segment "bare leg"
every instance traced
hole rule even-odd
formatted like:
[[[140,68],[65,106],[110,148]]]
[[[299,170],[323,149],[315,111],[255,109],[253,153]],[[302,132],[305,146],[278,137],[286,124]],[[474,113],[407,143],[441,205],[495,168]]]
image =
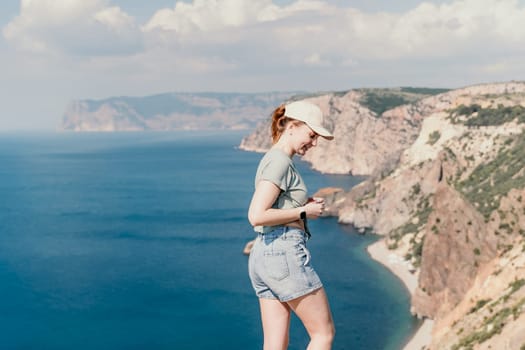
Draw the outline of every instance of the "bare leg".
[[[335,329],[330,309],[324,288],[321,288],[311,293],[288,302],[288,304],[301,320],[307,331],[311,339],[309,344],[307,350],[330,350],[332,345],[333,340],[335,333]]]
[[[286,350],[288,346],[289,338],[290,314],[290,309],[288,305],[278,300],[259,298],[264,337],[264,350]]]

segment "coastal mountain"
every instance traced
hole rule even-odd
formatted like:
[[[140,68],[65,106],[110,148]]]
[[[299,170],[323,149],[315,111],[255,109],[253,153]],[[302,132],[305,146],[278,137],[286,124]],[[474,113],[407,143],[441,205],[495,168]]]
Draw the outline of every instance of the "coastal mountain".
[[[67,107],[63,117],[61,128],[65,130],[76,131],[128,131],[161,130],[223,129],[249,129],[253,128],[270,113],[273,108],[297,93],[290,92],[272,92],[265,93],[167,93],[143,97],[116,97],[100,100],[80,100],[72,101]]]
[[[330,208],[342,224],[351,224],[362,231],[369,230],[383,236],[390,252],[398,257],[419,281],[412,295],[412,312],[419,317],[434,320],[431,340],[427,349],[525,349],[525,82],[510,82],[477,85],[449,91],[406,91],[402,89],[370,89],[328,94],[307,98],[321,107],[336,138],[333,142],[320,142],[305,159],[316,169],[329,173],[351,173],[365,176],[365,180],[346,194],[339,191]],[[266,130],[261,129],[243,140],[242,148],[260,150],[268,147]],[[381,110],[372,101],[381,101]]]

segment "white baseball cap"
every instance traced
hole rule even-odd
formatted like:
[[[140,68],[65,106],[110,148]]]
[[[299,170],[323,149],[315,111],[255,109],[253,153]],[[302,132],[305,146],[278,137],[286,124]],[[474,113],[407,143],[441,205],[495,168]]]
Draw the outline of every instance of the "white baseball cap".
[[[326,139],[331,140],[334,138],[333,134],[329,131],[323,126],[323,116],[322,112],[318,106],[312,103],[304,101],[296,101],[285,105],[285,115],[286,117],[304,122],[307,125],[316,133]]]

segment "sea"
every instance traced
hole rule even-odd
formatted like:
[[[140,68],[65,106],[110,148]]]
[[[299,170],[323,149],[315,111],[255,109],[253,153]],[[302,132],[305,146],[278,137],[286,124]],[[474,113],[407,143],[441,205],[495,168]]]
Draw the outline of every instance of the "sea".
[[[97,133],[0,132],[0,349],[262,349],[262,333],[258,303],[247,275],[247,257],[241,251],[255,235],[247,220],[247,210],[254,188],[253,179],[261,154],[240,150],[238,146],[246,131],[178,131],[172,132]],[[329,298],[337,332],[333,349],[396,350],[402,347],[420,324],[409,312],[409,293],[400,281],[385,268],[367,255],[366,246],[377,240],[376,235],[360,235],[350,226],[338,224],[336,217],[310,220],[312,262],[324,283]],[[295,161],[311,193],[323,187],[334,186],[349,189],[363,179],[344,175],[323,175],[313,170],[298,157]],[[308,336],[299,320],[292,316],[289,350],[306,349]]]

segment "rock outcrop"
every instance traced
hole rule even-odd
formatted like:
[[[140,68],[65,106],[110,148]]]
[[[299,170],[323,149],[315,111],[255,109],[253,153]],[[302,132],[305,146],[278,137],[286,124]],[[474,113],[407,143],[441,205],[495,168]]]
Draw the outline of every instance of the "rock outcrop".
[[[413,298],[413,307],[418,315],[435,319],[447,314],[461,301],[471,286],[478,273],[478,269],[496,256],[497,248],[497,236],[492,232],[488,232],[482,216],[461,194],[443,181],[439,185],[433,197],[432,212],[429,216],[424,232],[425,242],[422,248],[421,267],[417,289]]]

